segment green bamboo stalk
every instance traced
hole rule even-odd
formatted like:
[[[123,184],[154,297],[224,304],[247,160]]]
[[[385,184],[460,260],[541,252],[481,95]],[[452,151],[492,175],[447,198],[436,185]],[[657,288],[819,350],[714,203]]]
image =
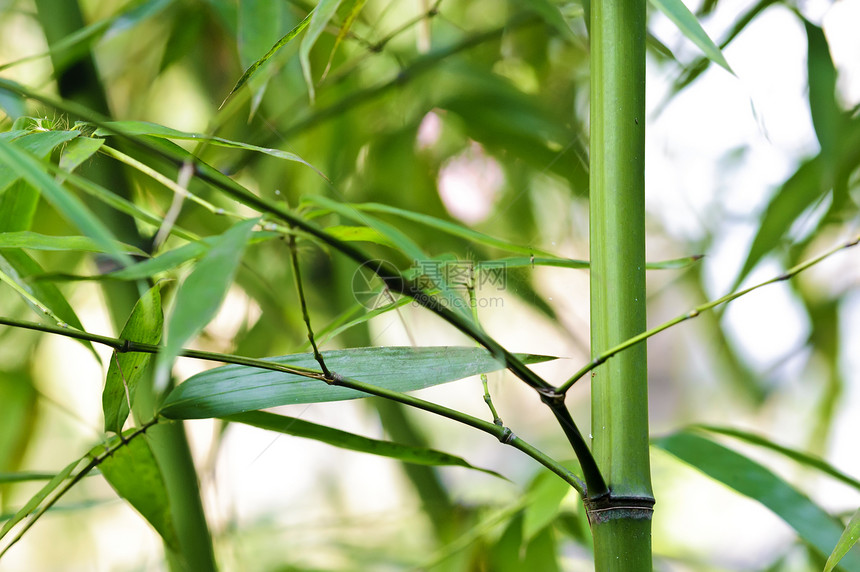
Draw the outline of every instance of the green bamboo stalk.
[[[644,183],[645,66],[646,13],[644,0],[597,0],[591,3],[591,143],[590,164],[591,342],[592,358],[645,330]],[[596,570],[651,570],[651,520],[653,500],[650,479],[647,402],[647,376],[645,344],[637,344],[592,372],[592,428],[594,456],[609,486],[609,495],[585,499],[594,540]]]
[[[153,431],[150,442],[164,476],[182,554],[175,554],[165,545],[169,568],[173,572],[197,571],[204,572],[216,569],[213,545],[203,510],[196,474],[184,429],[180,423],[174,423]],[[108,100],[91,53],[82,54],[72,51],[51,53],[60,95],[64,100],[74,102],[103,116],[110,116]],[[50,47],[85,27],[78,1],[37,0],[36,4],[40,23]],[[119,330],[140,294],[134,284],[114,284],[104,283],[103,288],[114,326]],[[97,201],[90,201],[90,207],[118,238],[127,243],[144,246],[133,219],[128,214],[118,213]],[[94,163],[85,173],[88,178],[105,187],[115,189],[122,198],[129,198],[130,188],[119,165],[113,162]]]

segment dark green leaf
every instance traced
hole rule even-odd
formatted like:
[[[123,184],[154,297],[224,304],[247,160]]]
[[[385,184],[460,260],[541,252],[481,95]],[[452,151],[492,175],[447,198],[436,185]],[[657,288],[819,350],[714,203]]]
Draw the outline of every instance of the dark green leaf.
[[[240,414],[227,416],[224,419],[290,435],[320,441],[341,448],[396,459],[407,463],[438,466],[459,466],[481,471],[498,477],[505,478],[494,471],[475,467],[462,458],[432,449],[417,447],[373,439],[295,418],[259,411],[252,411]]]
[[[860,537],[860,508],[853,516],[843,532],[836,546],[831,554],[828,558],[823,572],[831,572],[839,563],[853,546],[857,544]]]
[[[236,365],[226,365],[195,375],[173,389],[165,399],[161,413],[171,418],[198,418],[217,417],[287,404],[335,401],[367,397],[364,393],[344,387],[330,386],[319,380],[282,372]],[[450,347],[421,348],[401,347],[372,347],[322,352],[330,370],[340,375],[391,390],[404,392],[425,388],[479,374],[503,369],[504,365],[482,348]],[[274,363],[316,369],[318,365],[312,354],[297,354],[268,359]],[[553,358],[526,355],[518,357],[530,364]]]
[[[105,425],[105,431],[120,433],[129,413],[129,402],[133,403],[138,382],[146,374],[153,354],[138,352],[114,353],[111,359],[102,396]],[[138,300],[120,335],[120,339],[151,344],[158,344],[161,338],[163,326],[163,318],[159,285],[155,285]]]
[[[567,40],[574,40],[575,36],[567,22],[564,18],[557,5],[549,0],[517,0],[517,4],[523,8],[533,12],[539,16],[549,25],[556,29]]]
[[[823,30],[803,18],[808,42],[808,51],[807,66],[809,90],[809,104],[814,128],[821,147],[821,155],[830,168],[834,167],[839,137],[840,121],[842,114],[837,102],[836,93],[836,70],[830,54],[828,43]]]
[[[756,434],[731,428],[701,425],[695,427],[695,428],[736,438],[755,445],[775,451],[799,463],[820,471],[860,491],[860,481],[838,470],[822,459],[809,454],[782,446]]]
[[[177,551],[179,547],[164,478],[145,436],[139,436],[130,440],[123,446],[117,448],[100,463],[99,467],[104,477],[114,490],[147,520],[164,540],[167,545]],[[100,445],[93,449],[89,455],[96,457],[105,453],[105,445]],[[118,436],[110,440],[109,445],[115,447],[120,441]]]
[[[165,348],[159,353],[156,365],[156,388],[166,387],[169,370],[184,344],[198,334],[215,315],[232,281],[244,250],[258,219],[252,219],[240,222],[229,229],[223,234],[213,239],[210,249],[179,288],[174,304],[174,308],[168,322]]]
[[[774,512],[796,531],[801,538],[823,555],[829,554],[842,533],[842,525],[807,497],[768,469],[742,455],[694,433],[681,432],[654,441],[654,444],[736,491],[757,501]],[[841,564],[848,572],[860,571],[860,555],[850,553]]]

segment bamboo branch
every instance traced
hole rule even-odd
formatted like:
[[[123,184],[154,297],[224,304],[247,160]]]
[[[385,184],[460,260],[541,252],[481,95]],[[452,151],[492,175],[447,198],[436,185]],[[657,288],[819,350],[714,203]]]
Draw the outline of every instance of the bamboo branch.
[[[853,239],[843,244],[838,245],[813,258],[796,265],[780,275],[750,287],[726,295],[715,300],[704,303],[677,317],[627,340],[604,352],[580,369],[566,382],[557,388],[558,394],[564,394],[579,380],[595,368],[617,354],[671,327],[696,317],[701,313],[735,300],[758,289],[777,282],[788,280],[837,253],[843,250],[856,246],[860,241],[860,234]]]

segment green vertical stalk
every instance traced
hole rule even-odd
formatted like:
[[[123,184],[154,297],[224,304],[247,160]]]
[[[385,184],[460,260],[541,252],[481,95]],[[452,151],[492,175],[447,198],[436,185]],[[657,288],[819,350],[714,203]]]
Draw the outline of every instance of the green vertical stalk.
[[[148,433],[151,446],[164,476],[175,527],[179,537],[180,553],[174,553],[165,545],[165,550],[169,568],[172,572],[204,572],[216,569],[212,540],[204,514],[197,477],[184,428],[180,422],[153,427]],[[77,102],[98,113],[110,116],[106,94],[91,53],[77,50],[68,53],[52,53],[51,57],[60,94],[63,99]],[[39,19],[49,45],[53,45],[60,40],[83,27],[84,23],[78,0],[36,0]],[[103,284],[103,290],[115,326],[119,332],[139,294],[137,288],[132,284]],[[88,205],[121,241],[144,246],[132,218],[112,210],[97,202]],[[94,163],[83,168],[88,177],[123,196],[129,197],[129,187],[122,171],[114,162]],[[146,394],[146,388],[140,388],[138,394],[136,411],[147,410],[149,415],[138,416],[142,419],[151,419],[155,396]]]
[[[645,300],[644,165],[646,0],[594,0],[591,4],[590,26],[591,54],[591,142],[590,169],[591,345],[593,357],[646,329]],[[610,495],[586,500],[595,546],[596,570],[651,570],[650,530],[653,499],[650,481],[648,434],[646,348],[644,342],[626,350],[592,372],[592,429],[594,454],[609,487]]]

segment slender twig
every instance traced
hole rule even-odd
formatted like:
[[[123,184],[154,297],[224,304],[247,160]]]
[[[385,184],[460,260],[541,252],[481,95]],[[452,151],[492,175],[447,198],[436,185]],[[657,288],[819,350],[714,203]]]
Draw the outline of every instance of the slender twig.
[[[330,385],[341,386],[368,394],[399,402],[464,424],[494,436],[502,443],[520,450],[565,480],[582,496],[586,496],[587,486],[579,478],[552,458],[518,437],[507,427],[497,425],[456,410],[409,395],[380,387],[332,373],[329,379],[320,371],[294,366],[287,366],[269,361],[227,354],[184,349],[179,355],[191,358],[248,366],[302,376],[322,381]],[[158,353],[164,347],[156,345],[98,335],[70,328],[61,328],[47,325],[0,317],[0,324],[82,339],[108,346],[120,352]]]
[[[720,298],[700,305],[677,317],[627,340],[608,350],[598,356],[579,370],[566,382],[557,388],[557,392],[564,395],[576,382],[588,373],[615,355],[677,324],[696,317],[702,312],[710,310],[718,306],[732,301],[765,286],[792,278],[801,272],[817,264],[842,250],[850,248],[860,243],[860,234],[853,239],[830,249],[819,255],[794,266],[782,274],[753,286],[726,295]]]
[[[497,425],[503,425],[503,422],[494,406],[489,390],[487,374],[481,372],[480,377],[482,384],[484,393],[483,398],[489,409],[493,417],[493,423]],[[470,275],[467,283],[465,284],[468,294],[473,318],[476,324],[480,324],[477,309],[477,303],[474,280],[474,268],[470,268]]]
[[[306,326],[308,340],[312,348],[313,354],[315,359],[320,367],[327,381],[332,379],[332,374],[327,367],[315,341],[314,335],[304,293],[296,245],[295,236],[290,233],[288,240],[292,265],[294,272],[296,286],[303,318]]]
[[[374,271],[391,291],[411,297],[418,303],[441,317],[484,347],[520,379],[541,394],[541,398],[551,409],[559,421],[580,463],[590,489],[594,491],[605,491],[605,484],[599,469],[585,440],[565,408],[563,399],[558,399],[556,388],[528,368],[517,358],[484,332],[470,320],[455,312],[425,291],[417,281],[407,279],[388,262],[371,265]],[[373,260],[360,249],[327,233],[312,223],[296,215],[281,205],[255,194],[207,164],[200,161],[194,163],[195,174],[200,179],[214,186],[238,201],[259,211],[276,216],[294,227],[303,231],[344,254],[360,264],[369,264]],[[84,119],[179,167],[187,161],[188,157],[176,155],[137,136],[126,133],[116,126],[109,124],[106,118],[74,102],[60,101],[31,91],[14,82],[0,78],[0,87]],[[494,33],[500,34],[505,30],[498,30]]]

